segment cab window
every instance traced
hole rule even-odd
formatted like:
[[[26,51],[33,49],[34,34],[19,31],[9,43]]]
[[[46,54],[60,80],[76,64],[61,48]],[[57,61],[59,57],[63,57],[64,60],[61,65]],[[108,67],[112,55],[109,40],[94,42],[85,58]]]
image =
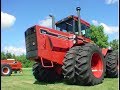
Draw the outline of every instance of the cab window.
[[[73,21],[71,20],[67,20],[69,21],[63,22],[61,23],[56,25],[56,29],[64,32],[72,32],[73,30],[73,24],[72,26]]]
[[[84,24],[82,22],[81,24],[81,34],[86,37],[89,38],[90,38],[90,28]],[[78,34],[78,22],[76,20],[75,25],[75,34]]]

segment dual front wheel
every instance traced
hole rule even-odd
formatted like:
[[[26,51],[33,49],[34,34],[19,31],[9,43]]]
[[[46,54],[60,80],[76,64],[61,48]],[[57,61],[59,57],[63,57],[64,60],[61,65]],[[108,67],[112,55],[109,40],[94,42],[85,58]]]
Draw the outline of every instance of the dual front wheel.
[[[62,67],[63,71],[63,73],[65,80],[68,84],[73,84],[77,83],[75,84],[86,85],[95,85],[101,83],[104,78],[105,70],[106,69],[105,66],[105,60],[104,62],[103,56],[101,52],[97,46],[92,44],[86,44],[82,46],[76,46],[70,49],[67,53],[65,57],[64,62]]]
[[[54,82],[62,79],[62,76],[61,75],[57,73],[55,68],[46,68],[42,67],[41,63],[36,63],[33,65],[33,69],[32,69],[34,77],[36,77],[34,78],[40,82],[48,82],[53,83]]]

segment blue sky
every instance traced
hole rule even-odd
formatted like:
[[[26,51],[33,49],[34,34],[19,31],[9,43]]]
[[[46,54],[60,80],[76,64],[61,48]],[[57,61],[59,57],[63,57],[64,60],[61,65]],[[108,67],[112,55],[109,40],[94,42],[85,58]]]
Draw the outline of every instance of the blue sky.
[[[103,25],[105,29],[105,33],[108,34],[109,38],[109,41],[114,40],[112,39],[118,38],[118,29],[119,31],[118,24],[118,0],[1,0],[1,27],[1,47],[2,51],[7,51],[14,53],[18,55],[22,53],[25,53],[25,48],[24,33],[27,28],[32,26],[36,24],[39,24],[45,26],[45,22],[48,27],[49,27],[51,22],[50,18],[48,18],[49,13],[50,14],[52,14],[56,17],[56,21],[61,19],[67,16],[72,15],[76,15],[75,7],[80,6],[81,8],[81,18],[85,20],[91,24],[98,25]]]

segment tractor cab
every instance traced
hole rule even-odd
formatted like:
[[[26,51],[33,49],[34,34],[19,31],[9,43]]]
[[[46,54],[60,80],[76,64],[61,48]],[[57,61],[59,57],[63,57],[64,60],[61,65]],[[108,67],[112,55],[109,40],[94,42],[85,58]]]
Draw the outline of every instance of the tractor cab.
[[[79,35],[78,31],[79,33],[78,24],[78,17],[72,15],[70,16],[69,16],[57,22],[56,23],[56,29],[64,32],[68,32],[76,35]],[[86,37],[89,38],[89,37],[90,29],[89,31],[90,24],[85,21],[81,19],[80,18],[81,28],[81,35]]]

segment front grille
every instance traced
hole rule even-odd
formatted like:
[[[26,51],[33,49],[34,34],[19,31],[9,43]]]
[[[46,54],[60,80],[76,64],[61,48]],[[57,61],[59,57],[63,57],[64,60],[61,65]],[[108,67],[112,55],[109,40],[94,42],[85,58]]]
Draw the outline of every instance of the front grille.
[[[37,37],[36,37],[36,32],[34,27],[27,29],[25,33],[25,43],[26,43],[26,56],[27,56],[27,58],[34,57],[37,56]],[[35,54],[33,55],[33,53]],[[35,53],[34,53],[35,52]]]

